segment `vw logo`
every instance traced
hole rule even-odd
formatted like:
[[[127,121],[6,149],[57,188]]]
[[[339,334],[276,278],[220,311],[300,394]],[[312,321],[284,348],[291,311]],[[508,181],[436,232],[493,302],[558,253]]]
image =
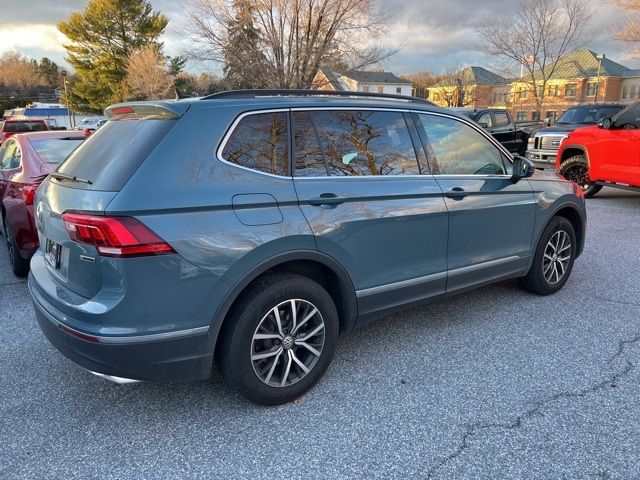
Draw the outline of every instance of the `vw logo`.
[[[294,342],[294,341],[293,337],[289,336],[286,336],[283,341],[283,348],[287,350],[291,348],[293,346]]]

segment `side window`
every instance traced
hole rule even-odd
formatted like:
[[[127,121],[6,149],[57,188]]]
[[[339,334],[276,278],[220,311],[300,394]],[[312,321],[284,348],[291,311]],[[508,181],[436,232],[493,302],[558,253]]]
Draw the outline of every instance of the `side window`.
[[[3,152],[2,157],[0,161],[0,169],[6,170],[8,169],[12,169],[13,162],[13,158],[17,148],[17,143],[14,141],[8,143],[3,146],[2,151]]]
[[[451,118],[424,114],[419,114],[420,119],[428,140],[428,160],[433,174],[448,175],[501,175],[506,173],[502,155],[498,148],[476,130],[462,122]]]
[[[640,104],[638,104],[628,108],[620,113],[616,118],[615,116],[614,125],[616,128],[631,129],[636,129],[640,127]]]
[[[14,153],[11,159],[10,165],[9,168],[11,169],[15,169],[20,167],[21,165],[21,150],[20,146],[16,142]]]
[[[490,112],[483,112],[485,113],[481,114],[477,121],[478,124],[485,128],[490,127],[492,127],[492,123],[491,116]]]
[[[509,119],[508,115],[504,112],[496,112],[494,113],[495,125],[493,125],[497,127],[509,125]]]
[[[231,163],[254,170],[271,174],[284,176],[288,175],[288,116],[286,112],[251,114],[245,117],[238,123],[228,139],[221,154],[222,158]]]
[[[403,114],[399,112],[371,111],[341,111],[312,111],[301,114],[300,118],[309,120],[297,123],[295,137],[311,134],[314,128],[319,137],[318,148],[311,138],[304,140],[304,147],[301,141],[296,140],[296,176],[318,175],[321,171],[323,175],[340,176],[415,175],[420,173],[415,150]],[[321,163],[326,163],[326,171],[322,172]],[[300,153],[298,145],[305,149]]]

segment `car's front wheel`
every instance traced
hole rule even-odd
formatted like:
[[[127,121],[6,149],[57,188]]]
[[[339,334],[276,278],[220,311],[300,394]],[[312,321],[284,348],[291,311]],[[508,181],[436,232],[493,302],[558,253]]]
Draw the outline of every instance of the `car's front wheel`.
[[[597,184],[590,179],[589,174],[589,168],[588,163],[584,155],[577,155],[569,158],[561,164],[558,170],[558,174],[566,179],[576,183],[582,190],[586,198],[590,198],[596,195],[602,188],[602,186]]]
[[[323,287],[306,277],[293,274],[272,274],[261,278],[244,293],[223,327],[221,341],[216,352],[216,359],[223,378],[236,387],[241,394],[255,403],[266,405],[276,405],[286,403],[300,397],[316,384],[329,366],[335,350],[339,327],[338,315],[333,300]]]
[[[564,285],[568,279],[572,270],[577,250],[576,237],[573,225],[564,217],[553,217],[543,232],[536,249],[532,265],[527,275],[519,279],[522,287],[526,290],[541,295],[548,295],[559,291]]]

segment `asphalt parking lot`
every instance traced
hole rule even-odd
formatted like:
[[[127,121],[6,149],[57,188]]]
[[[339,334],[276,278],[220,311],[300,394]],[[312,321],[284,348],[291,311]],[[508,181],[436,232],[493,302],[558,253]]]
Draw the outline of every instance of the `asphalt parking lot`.
[[[342,336],[334,363],[321,383],[299,402],[271,409],[248,404],[216,377],[211,381],[174,385],[141,384],[117,386],[87,373],[51,348],[36,324],[25,283],[11,275],[3,244],[0,261],[0,479],[291,478],[441,478],[640,479],[640,195],[608,189],[588,202],[589,228],[586,248],[565,288],[553,297],[541,298],[519,291],[516,282],[505,282],[436,304],[399,314]]]

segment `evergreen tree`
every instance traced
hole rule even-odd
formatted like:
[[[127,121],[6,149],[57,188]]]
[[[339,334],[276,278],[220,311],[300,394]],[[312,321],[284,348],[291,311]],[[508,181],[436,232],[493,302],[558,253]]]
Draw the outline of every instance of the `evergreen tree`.
[[[43,57],[38,65],[38,69],[41,77],[44,84],[50,87],[56,87],[60,86],[60,70],[57,64],[48,58],[47,57]]]
[[[227,24],[228,34],[228,41],[224,53],[224,72],[226,83],[230,89],[253,88],[261,88],[265,86],[264,81],[263,69],[266,59],[259,46],[260,38],[259,30],[254,25],[254,14],[255,8],[251,0],[233,0],[232,6],[235,13],[234,19]]]
[[[151,4],[146,0],[90,0],[82,12],[73,12],[67,20],[59,23],[58,28],[71,42],[64,47],[67,51],[67,60],[77,73],[71,96],[79,100],[76,102],[93,110],[101,110],[110,104],[122,101],[126,98],[125,78],[127,73],[127,63],[129,55],[143,46],[153,45],[161,52],[162,45],[158,39],[168,24],[168,18],[162,13],[153,11]]]

